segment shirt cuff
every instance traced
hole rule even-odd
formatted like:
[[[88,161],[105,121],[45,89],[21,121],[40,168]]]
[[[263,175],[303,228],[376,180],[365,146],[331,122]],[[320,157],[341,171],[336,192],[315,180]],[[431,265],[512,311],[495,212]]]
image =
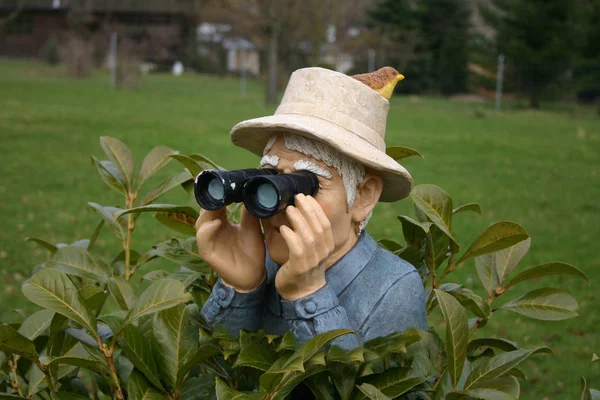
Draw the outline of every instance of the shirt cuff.
[[[339,301],[336,294],[330,286],[327,284],[315,292],[305,297],[295,300],[281,300],[282,314],[286,319],[295,320],[301,319],[308,320],[331,310],[339,305]]]
[[[213,288],[212,293],[217,304],[222,308],[227,308],[231,307],[238,308],[252,308],[262,303],[266,286],[266,278],[260,286],[253,291],[244,293],[238,292],[234,289],[224,284],[219,277]]]

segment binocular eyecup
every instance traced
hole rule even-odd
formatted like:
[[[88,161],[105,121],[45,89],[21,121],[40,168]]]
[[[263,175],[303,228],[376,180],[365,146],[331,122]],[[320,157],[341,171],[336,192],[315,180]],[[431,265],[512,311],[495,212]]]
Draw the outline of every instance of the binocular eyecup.
[[[309,171],[301,171],[289,174],[279,174],[276,169],[245,169],[232,171],[216,170],[204,170],[196,177],[194,191],[196,200],[201,207],[207,210],[214,211],[233,203],[243,202],[250,213],[256,217],[264,219],[271,217],[288,206],[293,204],[295,195],[302,193],[306,195],[313,195],[317,193],[319,185],[317,176]]]

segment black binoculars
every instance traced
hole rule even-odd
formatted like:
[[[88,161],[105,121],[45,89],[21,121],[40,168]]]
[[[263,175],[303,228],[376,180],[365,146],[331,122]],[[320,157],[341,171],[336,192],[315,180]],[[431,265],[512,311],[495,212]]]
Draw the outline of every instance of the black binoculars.
[[[300,171],[296,173],[280,173],[275,169],[244,169],[231,171],[217,170],[204,170],[195,179],[194,191],[196,200],[202,208],[212,211],[220,209],[232,203],[243,202],[247,210],[257,218],[265,219],[271,217],[288,206],[293,204],[295,195],[300,193],[313,196],[317,193],[319,186],[318,177],[310,171]]]

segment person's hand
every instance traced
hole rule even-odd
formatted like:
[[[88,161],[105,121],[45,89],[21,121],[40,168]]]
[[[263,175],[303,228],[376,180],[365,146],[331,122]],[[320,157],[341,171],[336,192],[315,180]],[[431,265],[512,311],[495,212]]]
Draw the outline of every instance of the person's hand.
[[[309,295],[315,292],[326,284],[324,263],[334,249],[334,241],[330,222],[318,202],[311,196],[306,196],[299,193],[295,198],[295,206],[290,206],[285,209],[291,228],[284,225],[280,226],[280,232],[286,243],[289,251],[288,261],[280,268],[276,275],[275,284],[277,291],[284,299],[295,300]]]
[[[213,269],[225,284],[240,292],[250,292],[257,288],[264,280],[266,276],[265,261],[265,248],[259,219],[253,216],[242,206],[240,225],[233,224],[228,221],[225,207],[216,211],[210,211],[202,210],[196,224],[196,236],[200,255]]]

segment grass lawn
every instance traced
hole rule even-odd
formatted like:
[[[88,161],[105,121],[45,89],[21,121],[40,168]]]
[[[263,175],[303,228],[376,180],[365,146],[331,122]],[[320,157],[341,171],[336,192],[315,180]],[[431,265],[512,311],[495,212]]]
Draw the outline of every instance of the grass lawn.
[[[522,384],[523,399],[579,399],[579,377],[586,376],[592,387],[600,389],[600,363],[589,364],[593,353],[600,353],[597,329],[600,325],[600,297],[594,290],[600,282],[600,254],[597,242],[600,235],[600,120],[591,110],[575,108],[560,112],[528,111],[493,112],[490,108],[436,99],[395,97],[391,102],[386,143],[417,148],[426,158],[407,159],[405,165],[412,173],[416,184],[431,183],[441,186],[453,196],[456,205],[477,201],[484,208],[483,218],[471,213],[459,214],[455,220],[456,236],[464,248],[490,223],[505,219],[521,223],[532,236],[532,248],[517,270],[551,261],[566,261],[586,271],[593,284],[589,287],[578,278],[548,278],[528,284],[532,288],[560,285],[576,296],[581,306],[581,317],[561,322],[540,322],[507,312],[498,312],[482,332],[489,336],[505,336],[528,348],[547,345],[555,349],[558,359],[541,356],[525,367],[532,380]],[[145,154],[156,145],[167,145],[183,153],[202,153],[229,168],[256,166],[258,158],[230,144],[228,134],[235,122],[272,113],[274,109],[262,106],[263,90],[257,83],[249,82],[247,99],[239,98],[239,80],[206,76],[182,76],[154,75],[145,77],[139,90],[110,90],[106,74],[98,74],[87,80],[68,80],[61,69],[28,62],[0,61],[0,219],[3,225],[0,234],[0,317],[7,321],[16,315],[12,310],[18,308],[32,309],[19,290],[35,265],[45,261],[45,252],[31,243],[24,243],[25,236],[37,236],[53,242],[70,242],[90,236],[99,217],[87,205],[87,201],[122,206],[120,195],[105,186],[90,163],[90,155],[105,159],[98,143],[101,135],[118,137],[129,145],[139,166]],[[409,200],[379,205],[368,228],[375,238],[387,237],[401,241],[401,227],[395,216],[412,213]],[[174,235],[148,215],[141,217],[133,247],[141,251]],[[472,260],[450,277],[483,294]],[[169,193],[161,202],[194,205],[182,190]],[[100,252],[119,244],[105,228],[97,245]],[[148,185],[149,189],[167,175],[181,169],[173,162]],[[145,269],[162,268],[161,261],[154,261]],[[475,116],[475,107],[484,109],[484,118]]]

